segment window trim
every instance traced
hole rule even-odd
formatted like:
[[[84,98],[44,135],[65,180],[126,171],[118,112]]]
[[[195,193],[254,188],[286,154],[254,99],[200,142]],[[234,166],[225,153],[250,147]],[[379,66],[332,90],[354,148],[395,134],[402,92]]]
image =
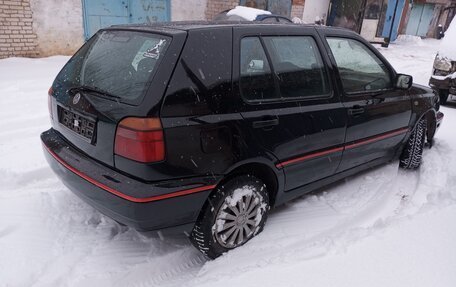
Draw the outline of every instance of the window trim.
[[[394,79],[396,74],[394,70],[392,70],[389,64],[384,62],[376,53],[373,49],[358,39],[351,37],[339,35],[325,35],[324,38],[328,47],[329,52],[331,60],[336,72],[339,79],[338,79],[340,83],[342,94],[349,97],[376,95],[384,93],[395,90],[394,85]],[[390,88],[373,90],[365,91],[359,91],[349,92],[345,91],[342,80],[340,74],[338,65],[328,41],[328,38],[344,39],[351,40],[355,41],[361,44],[365,47],[382,63],[387,70],[390,76],[391,86]]]
[[[294,102],[303,102],[319,100],[330,99],[334,97],[334,90],[332,82],[332,78],[329,72],[328,67],[321,52],[324,47],[320,47],[317,40],[314,36],[310,35],[293,35],[295,34],[287,35],[266,35],[248,35],[242,36],[239,40],[239,56],[238,63],[240,63],[240,58],[242,46],[242,40],[245,38],[259,38],[260,42],[268,60],[270,68],[274,81],[275,91],[276,95],[280,95],[280,97],[272,99],[256,99],[250,100],[245,97],[240,84],[241,78],[241,67],[239,64],[239,86],[239,90],[241,99],[246,103],[252,105],[268,104],[272,104]],[[275,71],[274,65],[272,62],[272,58],[269,51],[266,46],[263,39],[265,37],[302,37],[311,38],[314,42],[315,46],[318,50],[320,58],[324,67],[324,70],[327,76],[329,92],[325,94],[311,96],[305,97],[288,97],[286,98],[281,96],[280,85],[278,81],[278,76]]]

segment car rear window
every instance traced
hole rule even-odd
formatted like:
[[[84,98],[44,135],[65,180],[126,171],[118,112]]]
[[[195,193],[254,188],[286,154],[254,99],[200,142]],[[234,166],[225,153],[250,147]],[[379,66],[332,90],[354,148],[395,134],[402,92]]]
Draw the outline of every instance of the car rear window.
[[[138,104],[142,98],[153,76],[171,41],[170,37],[150,33],[118,30],[107,30],[98,33],[77,52],[57,76],[56,82],[66,90],[80,87],[105,92],[100,94],[131,104]]]

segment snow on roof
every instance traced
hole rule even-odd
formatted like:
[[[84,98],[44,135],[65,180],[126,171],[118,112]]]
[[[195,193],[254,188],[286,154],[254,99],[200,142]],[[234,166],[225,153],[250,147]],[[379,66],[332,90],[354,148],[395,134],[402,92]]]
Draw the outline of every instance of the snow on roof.
[[[456,62],[456,18],[455,16],[450,24],[447,30],[446,30],[444,38],[442,40],[439,51],[439,55],[443,58],[448,58]]]
[[[228,12],[227,13],[228,16],[232,15],[236,15],[241,17],[247,20],[251,21],[255,20],[258,15],[263,15],[267,14],[268,15],[272,13],[270,12],[265,10],[253,8],[242,6],[236,6],[236,7]]]

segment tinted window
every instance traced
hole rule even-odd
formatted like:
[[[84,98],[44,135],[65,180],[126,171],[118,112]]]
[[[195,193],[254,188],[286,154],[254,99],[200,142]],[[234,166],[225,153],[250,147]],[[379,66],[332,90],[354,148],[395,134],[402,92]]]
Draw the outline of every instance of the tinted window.
[[[162,58],[172,38],[159,35],[129,31],[103,31],[90,40],[81,50],[79,50],[59,74],[57,78],[57,84],[67,89],[82,86],[92,87],[106,92],[128,102],[134,101],[138,99],[144,94],[147,84],[151,77],[157,66],[157,62]]]
[[[328,77],[325,69],[322,60],[315,42],[311,37],[292,36],[290,37],[265,37],[264,40],[272,58],[272,65],[279,81],[281,96],[285,98],[301,98],[325,95],[329,94],[329,88]]]
[[[250,37],[241,39],[240,68],[240,83],[242,96],[247,100],[269,100],[277,97],[275,92],[274,81],[268,60],[259,38],[255,37]]]
[[[345,92],[349,93],[380,90],[391,88],[391,78],[388,70],[384,63],[366,46],[362,43],[353,39],[337,38],[328,38],[327,40],[336,62],[341,79]]]

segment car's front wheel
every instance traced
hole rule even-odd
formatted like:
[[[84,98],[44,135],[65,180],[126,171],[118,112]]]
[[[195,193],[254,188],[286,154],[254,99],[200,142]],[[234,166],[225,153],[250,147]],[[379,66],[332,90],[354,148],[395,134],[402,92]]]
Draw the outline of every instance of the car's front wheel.
[[[444,105],[446,104],[449,97],[449,90],[440,89],[439,92],[440,104]]]
[[[212,193],[204,207],[196,223],[190,236],[190,240],[195,247],[208,257],[213,259],[228,251],[244,244],[256,235],[263,230],[270,207],[268,193],[265,184],[259,179],[250,175],[245,175],[233,178],[220,186]]]
[[[400,157],[400,167],[406,169],[417,169],[421,163],[423,150],[424,148],[427,125],[426,119],[422,118],[418,123],[415,128],[412,132]]]

